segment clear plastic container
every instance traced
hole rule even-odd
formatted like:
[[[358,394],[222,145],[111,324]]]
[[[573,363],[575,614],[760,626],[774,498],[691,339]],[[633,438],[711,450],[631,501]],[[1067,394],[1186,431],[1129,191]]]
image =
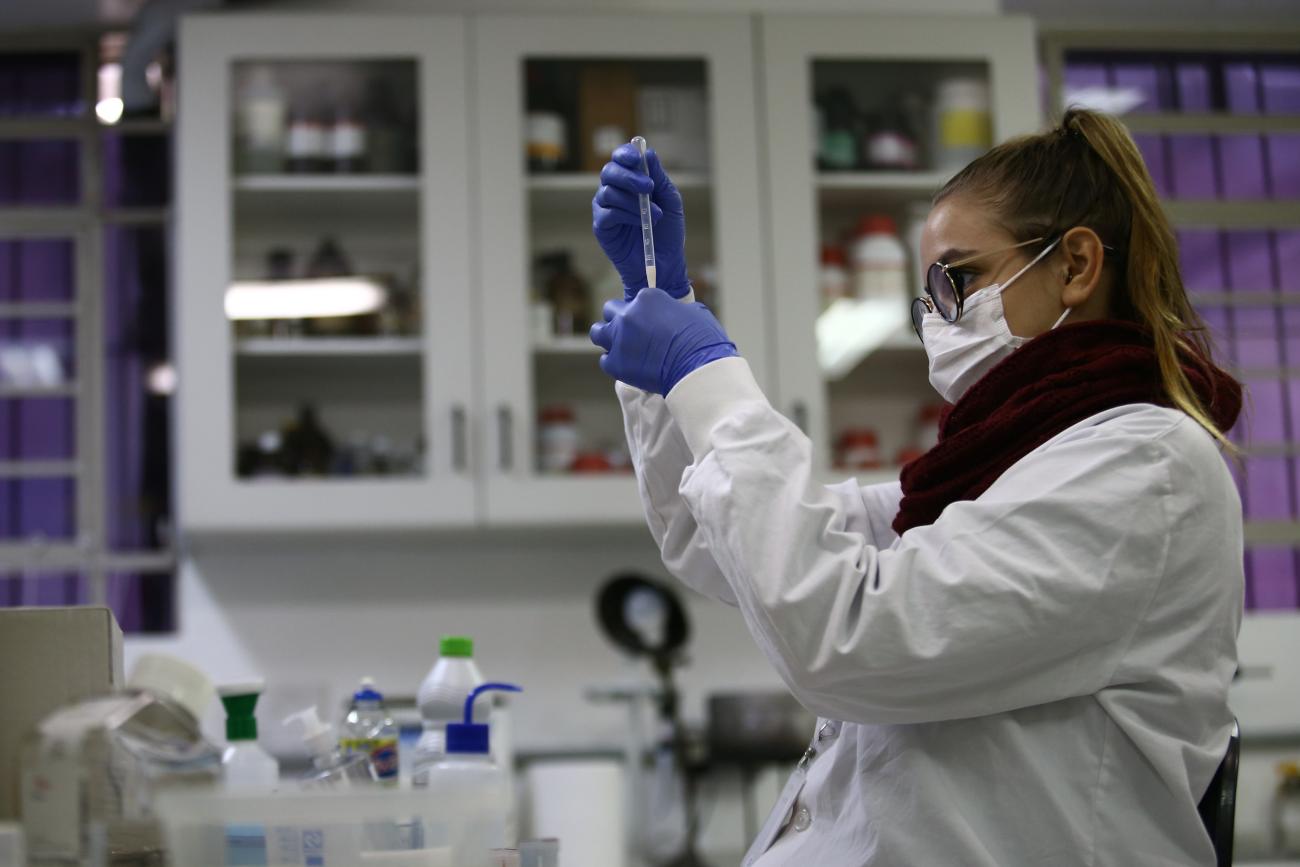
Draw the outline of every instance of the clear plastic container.
[[[454,790],[436,783],[418,792],[373,788],[282,792],[277,794],[232,794],[218,790],[180,793],[159,804],[158,811],[171,863],[188,867],[231,867],[227,849],[226,828],[260,825],[273,831],[267,836],[267,863],[289,867],[489,867],[491,849],[500,846],[504,829],[489,822],[495,792],[462,779]],[[376,828],[396,829],[396,833],[374,834]]]

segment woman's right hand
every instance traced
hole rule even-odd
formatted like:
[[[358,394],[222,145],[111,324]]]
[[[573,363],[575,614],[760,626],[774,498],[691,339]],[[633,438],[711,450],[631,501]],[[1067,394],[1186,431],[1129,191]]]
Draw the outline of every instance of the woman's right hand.
[[[646,155],[649,176],[641,172],[639,153],[634,145],[627,143],[616,149],[600,174],[601,186],[592,201],[593,233],[603,250],[620,274],[625,290],[625,300],[631,301],[639,290],[647,286],[641,234],[638,194],[651,193],[651,212],[656,254],[657,286],[677,298],[685,297],[692,289],[687,277],[684,250],[685,228],[684,209],[680,193],[664,171],[654,150],[648,148]]]

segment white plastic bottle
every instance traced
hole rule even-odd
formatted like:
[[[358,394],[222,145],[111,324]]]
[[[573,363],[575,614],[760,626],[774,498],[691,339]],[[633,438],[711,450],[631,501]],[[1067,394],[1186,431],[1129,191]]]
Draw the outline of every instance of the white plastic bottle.
[[[227,712],[226,733],[229,744],[222,756],[224,786],[228,789],[271,791],[279,785],[279,763],[259,745],[257,723],[253,712],[264,686],[261,682],[221,686],[218,693]]]
[[[430,768],[426,784],[448,792],[463,792],[480,807],[467,824],[465,833],[473,842],[470,847],[482,854],[484,866],[488,864],[489,849],[514,847],[517,842],[517,829],[514,822],[514,798],[509,773],[494,761],[490,749],[490,726],[471,721],[476,709],[476,699],[486,691],[522,692],[519,687],[507,684],[487,683],[474,689],[464,702],[462,721],[446,725],[445,756]]]
[[[860,219],[852,253],[855,293],[860,300],[885,300],[902,302],[909,298],[908,279],[908,252],[898,236],[895,220],[885,215],[871,215]]]
[[[285,93],[279,86],[270,67],[260,65],[254,69],[243,90],[239,102],[239,125],[242,138],[241,171],[254,173],[276,173],[283,170],[286,131],[287,105]]]
[[[413,764],[412,781],[415,786],[424,786],[430,768],[445,755],[445,729],[448,724],[459,722],[462,718],[465,701],[473,691],[484,683],[484,679],[473,659],[473,643],[471,638],[456,636],[443,637],[440,643],[440,657],[419,687],[417,701],[423,720],[423,732],[416,746]],[[474,708],[474,722],[482,723],[487,721],[489,711],[483,705]]]
[[[264,686],[260,682],[222,686],[218,691],[227,714],[226,733],[229,745],[222,754],[223,786],[229,791],[248,794],[273,792],[279,781],[279,763],[257,743],[258,732],[254,709]],[[225,858],[227,864],[245,867],[263,867],[269,863],[267,827],[255,824],[233,824],[225,826]]]
[[[934,108],[935,118],[934,168],[942,172],[956,172],[986,151],[991,145],[991,122],[989,88],[987,82],[978,78],[959,77],[940,81],[936,89]]]
[[[361,680],[360,689],[354,694],[352,704],[340,729],[340,748],[345,755],[360,754],[369,756],[378,782],[382,785],[392,787],[397,785],[399,773],[398,752],[398,730],[383,703],[383,696],[375,688],[374,678],[366,677]]]

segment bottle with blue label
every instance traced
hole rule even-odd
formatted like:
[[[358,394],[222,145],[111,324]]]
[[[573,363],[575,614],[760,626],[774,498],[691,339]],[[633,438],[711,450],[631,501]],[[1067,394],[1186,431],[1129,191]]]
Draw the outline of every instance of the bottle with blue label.
[[[366,755],[370,760],[376,780],[381,786],[396,787],[399,778],[398,730],[384,704],[382,695],[375,687],[374,678],[362,678],[360,689],[354,694],[352,703],[340,729],[339,748],[346,755]]]

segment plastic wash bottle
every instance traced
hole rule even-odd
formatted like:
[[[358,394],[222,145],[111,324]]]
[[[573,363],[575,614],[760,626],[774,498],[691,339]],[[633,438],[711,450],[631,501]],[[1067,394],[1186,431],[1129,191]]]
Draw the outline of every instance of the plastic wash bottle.
[[[448,724],[446,728],[446,755],[430,769],[428,785],[473,801],[477,808],[466,829],[467,838],[480,861],[472,861],[472,867],[489,864],[489,849],[515,847],[517,840],[517,829],[512,828],[513,800],[509,775],[493,760],[490,750],[489,724],[473,723],[475,701],[482,693],[490,691],[523,692],[519,686],[497,683],[488,683],[475,688],[464,702],[463,722]]]

